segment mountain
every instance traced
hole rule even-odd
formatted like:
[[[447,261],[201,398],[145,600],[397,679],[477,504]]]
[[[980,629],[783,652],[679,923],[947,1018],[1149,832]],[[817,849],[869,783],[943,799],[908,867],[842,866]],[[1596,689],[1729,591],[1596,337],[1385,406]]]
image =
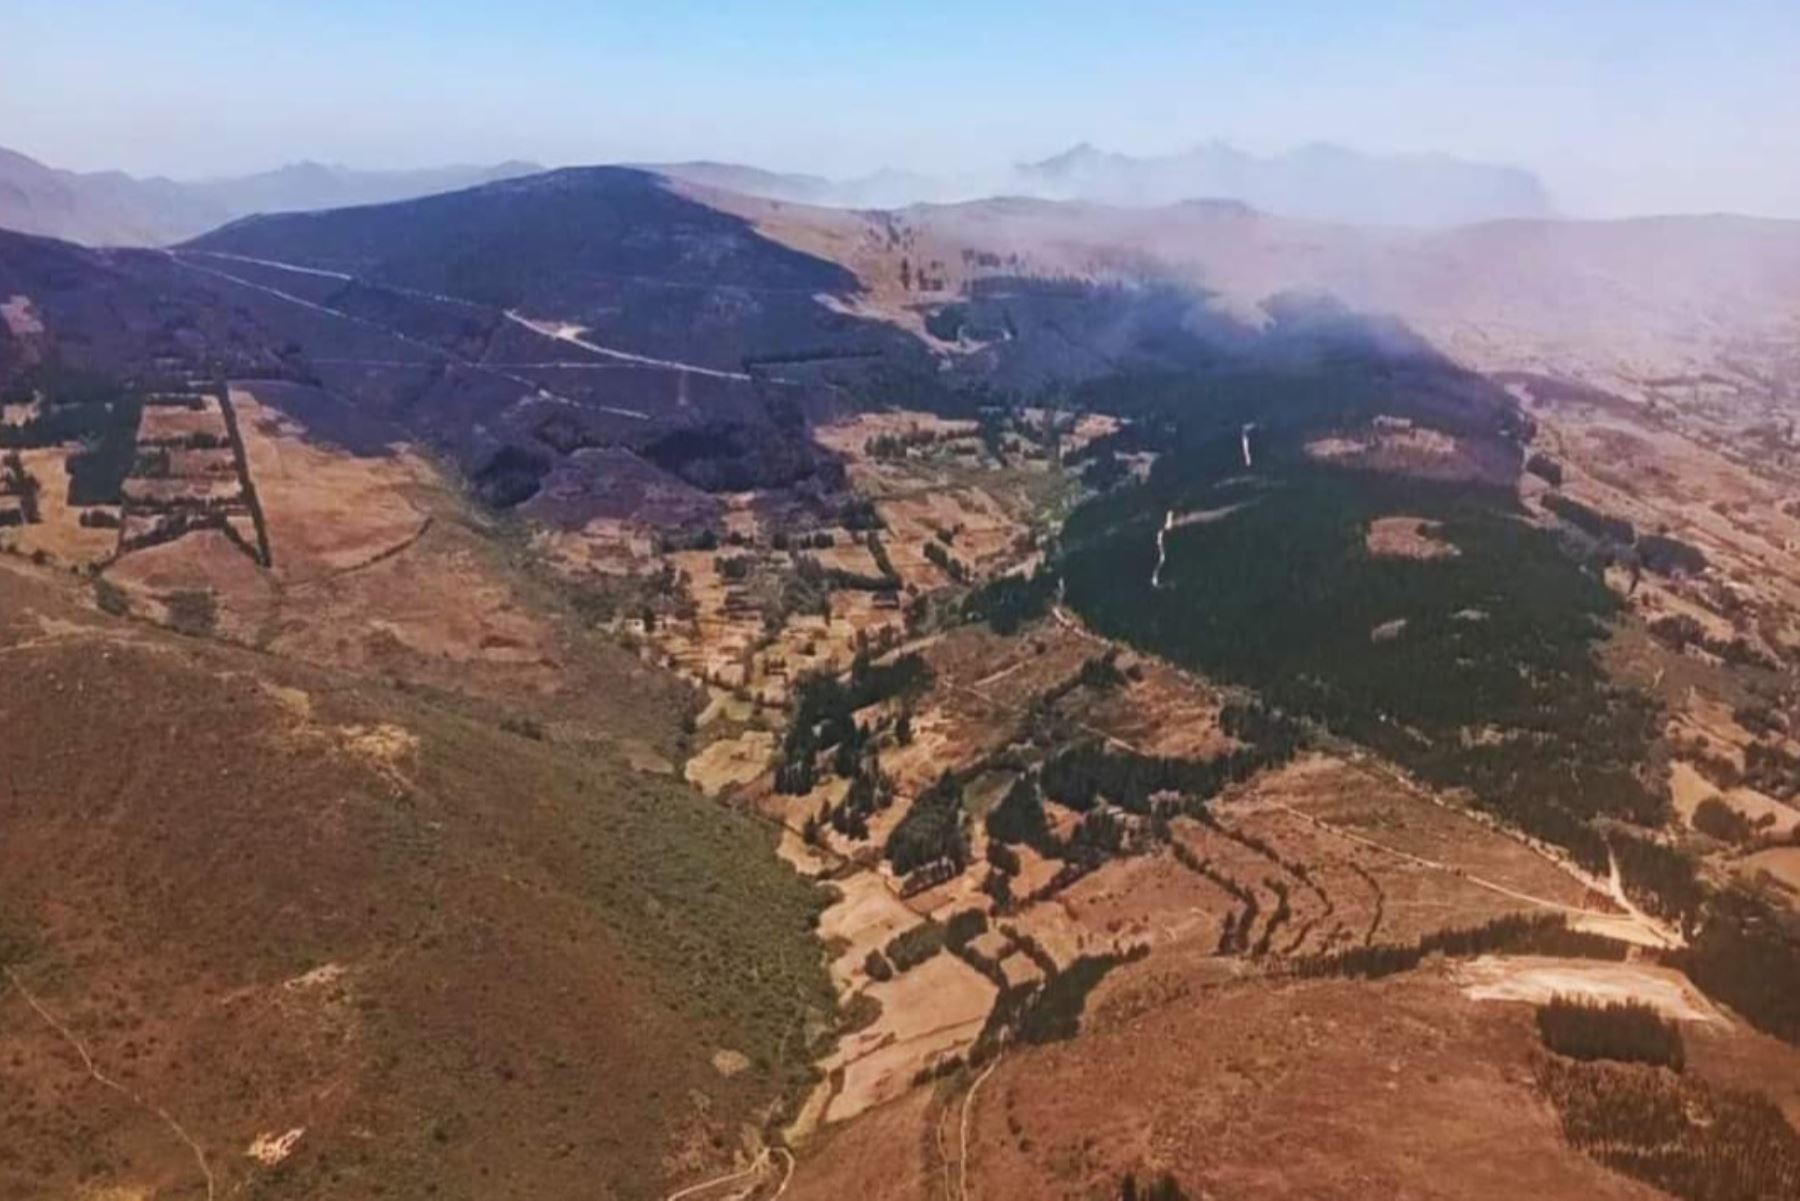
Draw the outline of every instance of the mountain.
[[[890,330],[848,317],[819,298],[852,295],[858,287],[854,274],[824,258],[787,247],[728,213],[682,194],[654,175],[624,167],[569,168],[398,203],[324,212],[252,216],[195,239],[183,249],[211,255],[266,260],[353,277],[359,282],[573,327],[647,365],[678,365],[719,376],[743,375],[746,363],[768,357],[816,357],[866,348],[871,339],[893,340]],[[580,355],[579,335],[555,343]]]
[[[542,172],[542,166],[522,161],[510,161],[491,166],[459,165],[409,170],[365,171],[308,161],[292,164],[265,173],[198,181],[184,185],[186,190],[227,214],[227,220],[254,213],[319,210],[394,202]]]
[[[937,177],[889,170],[847,180],[780,174],[720,163],[669,164],[650,168],[673,178],[777,200],[852,208],[897,208],[919,203],[956,203],[991,197],[1019,197],[1153,208],[1189,200],[1234,200],[1274,215],[1351,224],[1443,226],[1507,218],[1551,217],[1555,210],[1544,183],[1523,169],[1470,162],[1443,155],[1370,155],[1328,144],[1314,144],[1279,155],[1261,158],[1215,141],[1175,155],[1136,158],[1083,143],[1051,158],[988,171]]]
[[[710,161],[690,161],[681,163],[637,165],[639,169],[699,186],[775,200],[809,204],[830,205],[843,195],[844,185],[819,175],[775,172],[748,165]]]
[[[0,226],[25,233],[96,244],[152,244],[192,234],[217,223],[219,212],[212,204],[166,179],[139,180],[117,172],[84,174],[54,169],[14,152],[0,148]]]
[[[781,863],[763,825],[719,807],[669,774],[689,696],[679,682],[590,636],[550,595],[504,563],[447,478],[404,451],[354,455],[235,393],[277,553],[264,570],[211,530],[109,559],[104,587],[0,553],[0,827],[0,1020],[9,1087],[0,1091],[0,1194],[82,1196],[95,1172],[133,1182],[114,1196],[262,1195],[266,1198],[579,1197],[618,1201],[663,1195],[795,1086],[805,1047],[829,1019],[831,997],[813,934],[818,892]],[[270,584],[286,589],[273,642],[238,623],[268,599]],[[153,1102],[118,1097],[83,1072],[79,1053]],[[158,629],[156,593],[174,587],[184,632]],[[46,490],[46,532],[65,514],[60,490]]]
[[[394,201],[534,173],[541,167],[513,161],[494,166],[455,166],[417,170],[370,171],[306,162],[252,175],[183,182],[160,177],[138,178],[119,172],[80,173],[52,168],[21,154],[0,147],[0,227],[92,245],[163,245],[180,241],[250,213],[310,210]]]
[[[94,370],[137,376],[164,362],[311,383],[338,398],[332,411],[391,426],[442,451],[492,504],[554,509],[558,521],[579,523],[653,481],[686,513],[720,490],[830,479],[833,468],[803,433],[808,417],[899,395],[933,405],[966,406],[968,385],[1031,391],[1133,371],[1187,370],[1225,353],[1313,353],[1350,328],[1359,343],[1478,371],[1553,371],[1617,389],[1645,379],[1724,372],[1752,388],[1793,341],[1783,325],[1800,282],[1800,224],[1719,217],[1611,222],[1509,221],[1448,229],[1375,229],[1293,220],[1218,201],[1149,208],[1014,199],[876,213],[769,201],[623,168],[571,168],[412,200],[322,212],[250,216],[162,254],[93,251],[23,238],[0,240],[0,299],[28,297],[54,351]]]
[[[616,450],[636,457],[625,474],[655,482],[680,505],[708,507],[705,491],[806,481],[832,469],[805,435],[805,416],[841,403],[839,390],[818,375],[884,361],[929,363],[923,346],[905,331],[849,311],[858,279],[841,265],[766,237],[743,219],[682,194],[654,175],[621,168],[567,169],[409,201],[329,211],[249,217],[167,252],[90,248],[0,232],[0,300],[17,297],[43,332],[12,353],[126,377],[197,371],[317,385],[329,399],[313,406],[322,422],[376,427],[430,444],[463,469],[481,497],[497,507],[541,502],[575,525],[610,505],[621,482]]]
[[[1216,142],[1171,156],[1140,158],[1105,152],[1085,144],[1048,159],[1014,168],[1022,195],[1113,204],[1158,206],[1199,198],[1233,199],[1269,213],[1304,219],[1358,224],[1444,226],[1507,218],[1540,218],[1552,215],[1553,207],[1544,185],[1532,174],[1518,168],[1471,163],[1444,155],[1374,156],[1327,144],[1315,144],[1265,159]]]

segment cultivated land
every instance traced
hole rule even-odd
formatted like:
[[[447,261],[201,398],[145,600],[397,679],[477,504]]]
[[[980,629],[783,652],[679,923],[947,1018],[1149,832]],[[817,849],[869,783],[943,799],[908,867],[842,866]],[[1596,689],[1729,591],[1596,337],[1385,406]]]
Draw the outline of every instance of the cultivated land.
[[[19,558],[0,558],[0,780],[6,827],[0,927],[9,985],[0,996],[0,1054],[10,1066],[0,1178],[22,1195],[256,1196],[640,1196],[722,1160],[770,1102],[793,1089],[833,1004],[810,931],[818,900],[776,857],[768,831],[631,765],[656,748],[674,753],[683,696],[631,658],[576,634],[415,465],[334,454],[260,414],[255,461],[286,557],[271,571],[222,572],[245,557],[235,542],[198,533],[117,560],[94,586]],[[212,600],[202,632],[276,649],[276,657],[95,612],[96,590],[119,573],[127,613],[164,617],[144,596],[202,593]],[[482,589],[497,590],[493,611],[555,650],[524,657],[494,636]],[[178,548],[184,559],[138,566]],[[338,522],[307,506],[337,506]]]

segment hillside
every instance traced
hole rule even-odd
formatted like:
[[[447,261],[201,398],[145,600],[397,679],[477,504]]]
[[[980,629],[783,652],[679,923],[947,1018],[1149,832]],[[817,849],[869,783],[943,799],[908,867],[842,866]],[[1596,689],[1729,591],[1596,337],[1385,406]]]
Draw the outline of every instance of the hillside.
[[[790,1083],[830,1006],[809,930],[811,890],[773,857],[769,835],[651,770],[632,766],[615,742],[574,743],[446,693],[167,633],[92,611],[85,585],[0,557],[0,822],[1,1052],[9,1066],[0,1144],[0,1185],[11,1195],[71,1195],[101,1180],[144,1196],[586,1196],[635,1199],[705,1164]],[[673,738],[679,701],[637,683],[630,704],[588,717],[613,740],[633,731]],[[598,695],[626,695],[620,675]]]
[[[1542,369],[1611,376],[1672,374],[1743,352],[1766,353],[1765,341],[1794,342],[1800,262],[1800,223],[1709,215],[1612,221],[1502,220],[1431,231],[1294,220],[1235,203],[1190,203],[1138,208],[1011,198],[912,207],[890,213],[860,214],[766,202],[697,189],[696,195],[748,218],[770,236],[852,265],[870,293],[890,311],[952,303],[979,280],[1020,276],[1125,281],[1153,279],[1196,289],[1211,305],[1247,322],[1260,323],[1265,301],[1289,292],[1328,294],[1354,311],[1395,317],[1442,352],[1477,370]]]

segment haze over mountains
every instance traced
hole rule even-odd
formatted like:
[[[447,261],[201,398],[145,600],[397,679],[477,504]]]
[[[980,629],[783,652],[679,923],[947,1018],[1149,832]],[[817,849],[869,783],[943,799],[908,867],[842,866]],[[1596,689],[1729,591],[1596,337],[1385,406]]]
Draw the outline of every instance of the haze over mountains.
[[[202,187],[28,168],[30,212],[161,239],[210,213],[256,210],[171,244],[90,246],[0,228],[0,727],[0,817],[0,1064],[0,1197],[528,1198],[926,1201],[954,1179],[984,1201],[1271,1196],[1571,1201],[1800,1196],[1800,1002],[1800,797],[1800,222],[1725,216],[1559,220],[1530,177],[1432,159],[1397,165],[1326,150],[1235,166],[1225,151],[1140,161],[1080,147],[953,202],[862,208],[853,188],[893,188],[892,203],[950,184],[891,176],[846,186],[718,164],[665,167],[476,168],[371,174],[307,166]],[[1644,1003],[1653,1058],[1598,1066],[1536,1022],[1568,991]],[[1687,1164],[1726,1165],[1744,1187],[1692,1189]],[[1627,1159],[1572,1124],[1593,1110]],[[103,1070],[142,1094],[99,1106]]]
[[[1083,143],[1052,157],[979,174],[938,176],[888,170],[849,180],[774,173],[731,164],[689,163],[652,167],[672,176],[772,199],[851,208],[896,208],[918,203],[947,203],[1002,196],[1134,206],[1159,206],[1200,199],[1231,199],[1280,216],[1354,224],[1451,225],[1507,218],[1543,218],[1556,213],[1548,189],[1534,174],[1518,168],[1471,162],[1445,155],[1368,155],[1337,145],[1314,143],[1276,156],[1256,156],[1216,140],[1169,156],[1132,157]]]
[[[1259,157],[1214,141],[1174,155],[1138,157],[1108,152],[1084,143],[1054,157],[978,173],[939,176],[888,170],[853,179],[775,172],[736,163],[690,162],[646,167],[670,177],[769,199],[839,208],[892,208],[1005,196],[1132,206],[1159,206],[1197,199],[1229,199],[1275,215],[1352,224],[1443,226],[1506,218],[1541,218],[1555,213],[1548,190],[1533,174],[1517,168],[1469,162],[1443,155],[1378,156],[1318,143],[1277,156]],[[523,161],[409,170],[370,171],[304,161],[251,175],[186,181],[109,172],[79,173],[55,168],[0,147],[0,227],[95,245],[165,245],[184,240],[251,213],[318,210],[408,199],[538,172],[542,167]]]

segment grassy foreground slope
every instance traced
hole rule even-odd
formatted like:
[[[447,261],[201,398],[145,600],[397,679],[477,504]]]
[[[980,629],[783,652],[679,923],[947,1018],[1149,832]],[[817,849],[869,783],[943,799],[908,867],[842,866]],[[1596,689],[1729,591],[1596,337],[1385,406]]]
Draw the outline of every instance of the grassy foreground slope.
[[[262,1197],[637,1197],[721,1159],[798,1070],[831,1005],[811,928],[814,894],[770,853],[765,831],[659,776],[500,729],[448,702],[105,618],[84,609],[74,583],[7,561],[0,563],[0,946],[7,975],[0,997],[0,1195],[206,1196],[209,1172],[217,1194]]]

